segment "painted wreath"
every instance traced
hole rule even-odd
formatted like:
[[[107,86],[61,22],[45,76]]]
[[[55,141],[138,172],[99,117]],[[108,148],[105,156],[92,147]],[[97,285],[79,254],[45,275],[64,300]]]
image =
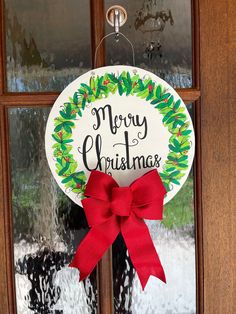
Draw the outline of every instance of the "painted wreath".
[[[131,75],[128,71],[124,71],[118,76],[112,73],[107,73],[102,76],[91,76],[89,85],[82,83],[79,88],[69,100],[68,102],[64,103],[64,108],[60,111],[60,115],[54,119],[54,132],[52,136],[55,142],[53,146],[53,153],[56,160],[56,171],[65,187],[78,194],[83,198],[84,191],[86,183],[86,177],[84,171],[78,171],[78,164],[71,153],[72,147],[72,131],[75,126],[75,119],[82,116],[87,104],[116,93],[118,92],[120,96],[124,94],[129,95],[135,95],[140,98],[150,102],[150,104],[156,108],[163,117],[162,121],[172,135],[169,140],[169,152],[161,173],[159,173],[165,187],[169,192],[172,188],[173,184],[180,185],[179,180],[185,175],[185,171],[188,167],[188,152],[191,147],[190,136],[192,130],[189,128],[190,124],[185,113],[185,109],[181,104],[181,100],[174,101],[173,95],[161,85],[157,85],[152,79],[148,78],[143,79],[137,74]]]

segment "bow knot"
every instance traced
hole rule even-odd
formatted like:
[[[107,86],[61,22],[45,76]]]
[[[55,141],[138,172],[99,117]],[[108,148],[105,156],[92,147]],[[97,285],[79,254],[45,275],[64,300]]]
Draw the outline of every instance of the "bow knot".
[[[120,187],[112,177],[104,173],[97,171],[92,171],[86,186],[85,193],[86,197],[82,202],[88,223],[91,229],[82,241],[77,249],[75,256],[70,265],[80,270],[80,281],[88,276],[106,251],[115,240],[119,233],[121,232],[127,247],[131,259],[139,277],[142,287],[144,288],[150,276],[153,275],[165,282],[165,274],[157,253],[154,246],[147,227],[143,219],[161,220],[163,212],[163,202],[166,192],[157,170],[152,170],[136,180],[128,187]]]
[[[126,217],[130,216],[132,201],[133,197],[132,196],[132,192],[130,188],[131,187],[114,187],[112,190],[112,197],[111,206],[111,210],[115,215],[122,216],[126,216]]]

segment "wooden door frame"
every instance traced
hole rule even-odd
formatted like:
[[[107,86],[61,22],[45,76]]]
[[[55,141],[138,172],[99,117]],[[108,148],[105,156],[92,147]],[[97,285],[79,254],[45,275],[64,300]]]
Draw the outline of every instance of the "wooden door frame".
[[[196,229],[197,243],[196,249],[197,255],[197,313],[223,313],[232,314],[236,312],[235,293],[235,273],[233,261],[235,234],[233,228],[235,224],[234,208],[236,208],[236,176],[231,175],[235,173],[236,163],[236,142],[232,136],[236,130],[233,119],[236,115],[235,105],[236,93],[233,84],[235,65],[233,56],[236,52],[236,27],[235,23],[236,3],[232,0],[216,0],[211,4],[209,0],[193,1],[193,33],[195,37],[195,45],[193,50],[194,60],[194,88],[177,90],[185,101],[197,101],[194,106],[196,115],[195,125],[197,132],[197,143],[195,175],[196,179],[195,186]],[[51,93],[19,94],[6,92],[4,37],[3,0],[1,0],[1,9],[0,13],[1,23],[0,86],[0,216],[0,313],[12,314],[16,312],[13,265],[11,199],[8,140],[7,107],[34,105],[38,106],[51,105],[59,93]],[[100,296],[100,312],[106,314],[112,313],[112,282],[108,280],[111,276],[111,260],[108,254],[100,265],[99,291]],[[93,53],[104,32],[104,10],[103,1],[91,0],[91,15],[94,19],[92,26],[93,43],[92,47]],[[99,53],[97,66],[103,65],[105,61],[105,53],[102,49]]]
[[[236,223],[235,219],[236,205],[236,141],[235,137],[236,127],[235,121],[236,115],[236,90],[235,86],[236,62],[235,58],[236,52],[236,0],[216,0],[211,2],[206,0],[200,0],[200,45],[201,57],[200,61],[201,77],[201,139],[202,161],[202,195],[204,271],[204,313],[224,313],[231,314],[236,313],[236,234],[235,229]]]

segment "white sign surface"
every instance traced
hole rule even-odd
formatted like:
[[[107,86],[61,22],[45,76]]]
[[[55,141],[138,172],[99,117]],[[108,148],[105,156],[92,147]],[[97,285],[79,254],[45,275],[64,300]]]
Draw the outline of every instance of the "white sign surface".
[[[111,174],[120,186],[127,186],[140,176],[153,169],[157,169],[168,192],[165,199],[165,204],[177,193],[187,178],[192,165],[194,153],[194,133],[191,118],[183,102],[173,88],[154,74],[138,68],[127,66],[110,66],[96,69],[86,73],[68,85],[55,102],[48,119],[45,141],[47,158],[52,172],[61,189],[76,203],[80,205],[89,175],[92,170],[98,170]]]

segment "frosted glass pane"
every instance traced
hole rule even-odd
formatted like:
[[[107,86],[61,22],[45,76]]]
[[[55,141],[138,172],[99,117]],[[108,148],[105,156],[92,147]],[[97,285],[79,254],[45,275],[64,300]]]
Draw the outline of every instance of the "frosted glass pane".
[[[7,65],[7,85],[8,91],[17,92],[45,91],[62,90],[64,87],[78,76],[91,68],[90,37],[90,5],[88,0],[39,0],[5,0],[6,45]]]
[[[44,148],[44,138],[45,126],[50,108],[15,108],[9,110],[11,167],[12,181],[13,224],[14,236],[14,255],[17,314],[44,313],[84,314],[97,313],[97,293],[96,270],[83,283],[79,282],[79,271],[68,267],[77,246],[88,231],[86,219],[82,208],[78,207],[63,194],[52,177],[46,159]]]
[[[113,246],[113,273],[114,301],[115,313],[150,314],[191,314],[196,313],[196,292],[195,247],[194,200],[193,173],[191,172],[188,179],[179,193],[165,206],[164,213],[164,218],[162,222],[146,220],[152,239],[164,267],[167,281],[166,285],[152,275],[149,280],[144,292],[142,290],[141,285],[128,254],[122,237],[120,235]],[[192,115],[192,105],[187,105],[191,115]]]
[[[187,88],[192,87],[192,38],[191,15],[191,0],[140,0],[130,1],[122,0],[118,2],[127,10],[128,15],[128,19],[125,25],[121,27],[121,31],[130,39],[134,46],[135,52],[136,66],[149,70],[166,80],[172,87]],[[127,41],[121,37],[118,43],[110,36],[106,41],[106,58],[107,64],[129,64],[133,66],[131,48]],[[105,0],[106,8],[117,3],[115,0]],[[109,32],[113,31],[111,27],[107,25],[106,31]]]

